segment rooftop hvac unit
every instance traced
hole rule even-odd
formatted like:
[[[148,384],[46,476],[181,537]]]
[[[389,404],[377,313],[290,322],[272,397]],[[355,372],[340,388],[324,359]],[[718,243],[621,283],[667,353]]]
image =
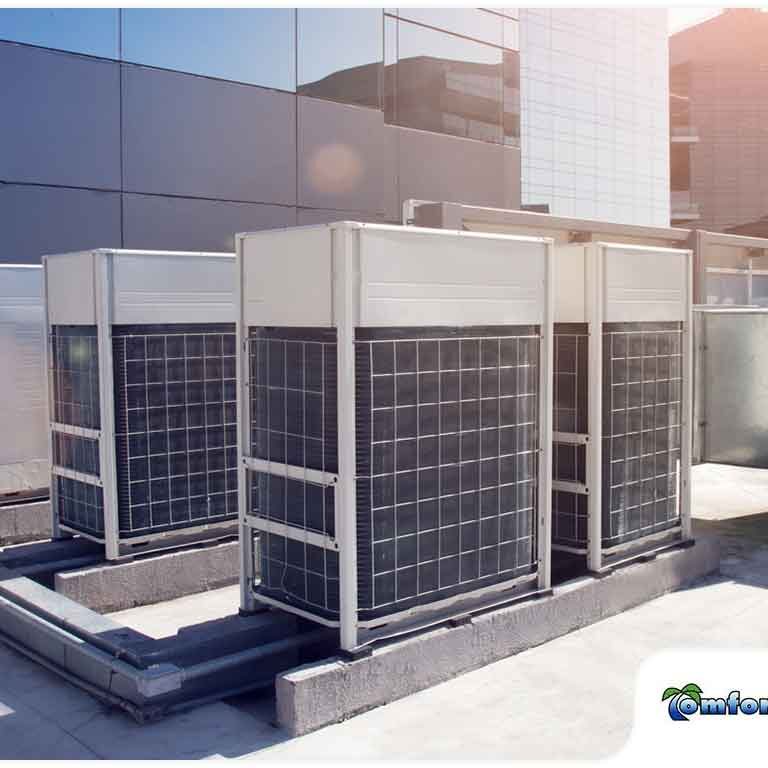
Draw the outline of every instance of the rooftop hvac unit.
[[[557,283],[555,306],[554,351],[553,548],[587,555],[588,569],[598,572],[638,551],[690,539],[691,364],[691,302],[692,256],[690,251],[639,246],[592,243],[555,246]]]
[[[352,652],[373,638],[380,625],[455,615],[482,601],[505,599],[549,586],[551,375],[551,240],[348,223],[239,235],[237,241],[239,296],[239,381],[241,473],[242,609],[251,610],[257,600],[340,629],[341,648]],[[260,535],[260,570],[254,562],[254,538]]]
[[[0,427],[3,437],[0,443],[0,499],[25,496],[32,492],[47,493],[49,478],[45,401],[45,350],[43,322],[42,270],[39,265],[9,265],[0,265]]]
[[[203,537],[218,537],[236,528],[237,482],[235,362],[234,259],[232,254],[97,250],[44,257],[47,322],[54,533],[75,533],[104,543],[108,560],[128,553],[168,546]]]

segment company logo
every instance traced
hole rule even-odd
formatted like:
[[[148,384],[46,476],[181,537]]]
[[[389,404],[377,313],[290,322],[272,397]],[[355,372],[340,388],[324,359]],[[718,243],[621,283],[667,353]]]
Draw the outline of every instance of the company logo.
[[[689,683],[682,688],[671,687],[666,688],[662,695],[662,701],[669,700],[668,711],[671,719],[677,721],[688,721],[689,716],[697,714],[706,715],[735,715],[739,714],[750,715],[758,714],[763,715],[768,715],[768,698],[741,697],[740,691],[735,690],[730,692],[727,697],[709,698],[702,696],[703,690],[695,683]]]

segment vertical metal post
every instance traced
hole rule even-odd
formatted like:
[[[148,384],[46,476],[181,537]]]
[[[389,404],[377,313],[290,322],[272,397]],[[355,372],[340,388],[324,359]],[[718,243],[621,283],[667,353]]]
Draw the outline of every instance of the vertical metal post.
[[[685,255],[686,275],[684,297],[683,329],[681,349],[682,356],[681,365],[682,382],[681,435],[681,451],[679,481],[679,508],[683,540],[691,539],[691,477],[692,429],[693,409],[692,405],[693,385],[693,312],[692,307],[693,285],[693,254],[689,250]]]
[[[52,400],[53,390],[50,380],[51,372],[53,368],[51,330],[48,306],[48,256],[42,256],[42,282],[43,320],[43,327],[45,351],[43,366],[44,366],[45,405],[48,459],[50,491],[49,489],[52,532],[52,539],[60,539],[63,535],[61,529],[58,510],[57,483],[52,471],[53,463],[53,443],[54,433],[51,427],[53,416]]]
[[[603,262],[604,254],[602,246],[590,244],[585,247],[585,270],[586,312],[588,324],[588,441],[586,447],[586,468],[588,521],[587,526],[587,569],[598,573],[602,567],[602,471],[601,463],[602,453],[602,390],[603,376],[602,341],[603,309]]]
[[[357,539],[356,500],[356,470],[355,365],[354,338],[356,322],[359,315],[359,252],[360,230],[349,225],[332,228],[333,292],[333,315],[337,330],[337,360],[338,382],[337,390],[339,487],[336,492],[338,528],[336,534],[340,550],[340,647],[346,651],[354,651],[358,643]]]
[[[541,331],[539,373],[539,452],[538,495],[538,566],[537,581],[539,589],[549,589],[551,585],[551,557],[552,503],[553,399],[553,345],[555,264],[554,255],[554,241],[549,241],[546,246],[546,253],[544,283],[544,301]]]
[[[103,490],[105,555],[107,560],[116,560],[119,556],[119,533],[115,430],[113,366],[111,329],[112,325],[113,264],[114,254],[110,252],[94,251],[97,340],[99,364],[100,435],[99,439],[100,469]]]
[[[245,303],[243,293],[246,289],[244,277],[244,237],[236,236],[236,284],[235,295],[236,317],[236,385],[238,480],[238,521],[240,589],[240,613],[252,613],[256,608],[256,601],[253,592],[255,573],[254,532],[247,522],[247,516],[250,510],[250,489],[246,459],[251,456],[250,366],[248,342],[248,326],[244,314]]]

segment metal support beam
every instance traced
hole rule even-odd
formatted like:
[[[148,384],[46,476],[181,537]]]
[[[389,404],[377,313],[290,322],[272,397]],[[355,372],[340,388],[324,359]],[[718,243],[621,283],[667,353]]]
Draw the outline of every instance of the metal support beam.
[[[109,253],[94,254],[92,258],[97,259],[95,279],[95,286],[99,375],[99,388],[101,431],[99,443],[100,465],[100,475],[103,486],[103,500],[105,555],[107,560],[116,560],[120,557],[119,548],[118,504],[116,463],[113,364],[111,327],[112,323],[112,306],[113,254]]]

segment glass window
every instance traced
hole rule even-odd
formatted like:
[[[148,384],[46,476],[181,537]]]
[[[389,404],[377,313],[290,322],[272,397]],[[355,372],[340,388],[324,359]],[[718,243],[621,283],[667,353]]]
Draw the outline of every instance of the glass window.
[[[499,15],[483,10],[471,8],[398,8],[398,14],[401,19],[405,19],[457,34],[491,44],[501,46],[503,41],[502,36],[503,19]]]
[[[290,91],[295,91],[295,61],[294,10],[289,8],[220,9],[145,9],[130,8],[122,11],[122,56],[126,61]]]
[[[395,121],[402,126],[501,143],[502,61],[503,50],[416,25],[400,21],[398,29],[398,57],[395,94]]]
[[[383,52],[383,39],[382,30],[383,14],[381,9],[297,9],[298,93],[305,95],[347,103],[379,108],[381,104],[381,76]]]
[[[517,51],[519,51],[519,22],[511,19],[504,19],[503,24],[503,44],[505,48]]]
[[[0,39],[114,59],[118,59],[118,9],[55,9],[37,8],[35,9],[0,9]]]
[[[518,146],[520,142],[520,56],[518,51],[504,50],[503,55],[503,118],[504,143]]]

